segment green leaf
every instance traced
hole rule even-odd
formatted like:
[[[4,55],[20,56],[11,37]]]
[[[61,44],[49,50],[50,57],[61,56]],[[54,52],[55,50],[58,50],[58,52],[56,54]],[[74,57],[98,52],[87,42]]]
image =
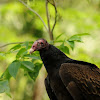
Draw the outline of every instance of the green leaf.
[[[35,69],[34,67],[35,70],[33,71],[39,71],[41,69],[42,65],[42,63],[35,63]]]
[[[82,36],[91,35],[88,33],[83,33],[74,35],[75,36]]]
[[[15,60],[17,61],[13,61],[8,67],[8,68],[10,75],[14,77],[15,79],[17,74],[19,68],[20,68],[21,65],[19,61]]]
[[[33,59],[37,59],[38,60],[39,59],[40,60],[42,59],[38,56],[36,56],[28,54],[26,55],[24,55],[24,57],[28,57]]]
[[[6,92],[10,92],[10,90],[8,80],[2,80],[4,81],[0,81],[0,93]]]
[[[9,50],[12,51],[13,51],[18,49],[22,47],[20,46],[22,45],[18,44],[16,45]]]
[[[60,38],[63,34],[63,33],[59,35],[56,37],[56,40]]]
[[[87,33],[80,33],[82,34],[77,34],[72,36],[67,40],[69,41],[73,41],[82,42],[81,36],[90,35]]]
[[[28,72],[29,76],[35,81],[39,73],[40,68],[41,70],[42,64],[41,63],[37,63],[36,62],[35,67],[33,72]]]
[[[90,35],[87,33],[80,33],[82,34],[77,34],[72,36],[66,41],[72,49],[73,50],[75,45],[75,41],[78,42],[82,42],[81,36],[82,37],[83,36]]]
[[[28,73],[32,80],[33,79],[35,81],[38,75],[38,72],[28,72]]]
[[[73,41],[82,42],[81,37],[76,35],[75,35],[71,37],[67,40],[69,41]]]
[[[1,74],[0,80],[9,80],[11,77],[10,73],[9,75],[8,67],[2,75]]]
[[[26,68],[31,71],[33,71],[35,66],[34,65],[32,62],[28,61],[22,61],[21,64]]]
[[[74,49],[75,43],[74,41],[65,41],[68,43],[72,50]]]
[[[58,48],[63,52],[69,54],[69,49],[66,45],[65,47],[63,42]]]
[[[8,95],[11,99],[12,97],[10,91],[6,91],[7,97]]]
[[[29,41],[29,44],[32,45],[33,43],[33,41]]]
[[[16,56],[16,59],[21,58],[25,55],[27,54],[27,50],[25,48],[21,48],[23,49],[20,49]]]
[[[26,50],[27,48],[28,50],[29,42],[27,41],[23,43],[22,46],[26,46]]]

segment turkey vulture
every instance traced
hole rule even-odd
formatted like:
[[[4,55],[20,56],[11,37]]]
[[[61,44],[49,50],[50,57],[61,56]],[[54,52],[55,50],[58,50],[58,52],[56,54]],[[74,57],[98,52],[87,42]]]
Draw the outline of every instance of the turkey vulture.
[[[41,58],[43,62],[45,67],[48,74],[47,78],[45,80],[45,84],[48,95],[50,99],[51,100],[100,100],[100,70],[96,65],[86,62],[82,61],[74,60],[68,57],[61,51],[54,46],[50,44],[44,39],[39,39],[34,42],[30,50],[30,54],[34,52],[35,51],[39,51],[40,55]]]

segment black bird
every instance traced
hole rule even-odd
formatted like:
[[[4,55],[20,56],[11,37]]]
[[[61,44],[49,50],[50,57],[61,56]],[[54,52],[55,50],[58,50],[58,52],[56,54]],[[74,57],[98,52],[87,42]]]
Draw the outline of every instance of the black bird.
[[[35,51],[39,51],[40,55],[45,67],[48,74],[47,78],[45,80],[45,84],[48,95],[50,99],[51,100],[100,100],[100,70],[96,65],[86,62],[82,61],[74,60],[68,57],[61,51],[54,46],[50,44],[44,39],[39,39],[33,43],[31,50],[30,48],[30,53],[34,52]]]

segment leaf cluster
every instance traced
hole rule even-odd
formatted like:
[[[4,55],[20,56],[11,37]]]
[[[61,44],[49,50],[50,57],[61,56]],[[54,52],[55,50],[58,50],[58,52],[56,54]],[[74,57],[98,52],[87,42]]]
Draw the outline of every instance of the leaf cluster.
[[[57,36],[55,42],[54,40],[55,45],[57,42],[60,42],[59,46],[57,46],[60,50],[67,54],[70,54],[69,50],[70,52],[70,48],[72,50],[74,50],[75,46],[75,42],[81,42],[82,43],[83,42],[82,39],[83,36],[90,35],[87,33],[80,33],[82,34],[77,34],[72,36],[68,38],[66,38],[66,35],[64,40],[61,39],[60,41],[60,37],[64,34],[61,34]]]
[[[39,70],[41,69],[42,63],[40,59],[39,53],[36,53],[35,55],[35,53],[32,55],[29,54],[28,51],[31,47],[33,42],[26,41],[28,42],[25,42],[21,44],[21,43],[14,46],[6,53],[4,54],[5,53],[0,53],[0,56],[3,56],[8,54],[15,53],[16,55],[16,57],[14,61],[12,61],[12,62],[7,68],[3,74],[1,75],[0,80],[0,87],[3,87],[1,88],[0,89],[0,93],[1,93],[5,92],[9,94],[10,97],[10,93],[8,92],[10,92],[9,83],[10,78],[13,77],[16,79],[18,71],[20,70],[18,69],[22,69],[26,72],[24,73],[27,73],[27,76],[31,76],[29,77],[35,81],[37,76],[38,76]]]

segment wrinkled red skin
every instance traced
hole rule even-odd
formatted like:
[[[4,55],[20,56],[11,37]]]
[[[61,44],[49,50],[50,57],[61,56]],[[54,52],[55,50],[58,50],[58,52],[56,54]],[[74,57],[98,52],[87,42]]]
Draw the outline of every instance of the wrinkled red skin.
[[[46,40],[42,39],[38,39],[40,40],[36,40],[33,44],[30,50],[30,54],[31,54],[35,51],[38,51],[44,48],[47,48],[49,44],[48,44]]]

